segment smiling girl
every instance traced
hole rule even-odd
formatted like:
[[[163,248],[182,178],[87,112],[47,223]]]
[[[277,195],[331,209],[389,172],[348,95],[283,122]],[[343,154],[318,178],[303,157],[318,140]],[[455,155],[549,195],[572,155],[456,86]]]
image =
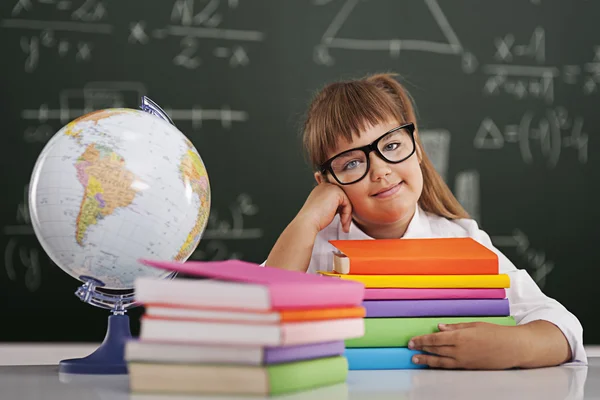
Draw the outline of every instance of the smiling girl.
[[[494,369],[543,367],[576,361],[587,364],[582,338],[583,330],[578,319],[554,299],[547,297],[525,271],[517,269],[508,258],[493,246],[489,237],[467,214],[434,168],[421,143],[413,106],[407,91],[391,74],[378,74],[361,79],[329,84],[317,94],[310,105],[304,127],[304,144],[315,170],[316,185],[295,217],[282,233],[271,251],[265,265],[312,273],[321,270],[331,270],[331,255],[334,248],[328,240],[452,237],[471,237],[498,254],[500,273],[510,275],[511,286],[507,291],[511,312],[518,325],[511,327],[485,323],[469,323],[440,326],[438,332],[413,338],[408,346],[427,353],[415,356],[413,362],[441,368]]]

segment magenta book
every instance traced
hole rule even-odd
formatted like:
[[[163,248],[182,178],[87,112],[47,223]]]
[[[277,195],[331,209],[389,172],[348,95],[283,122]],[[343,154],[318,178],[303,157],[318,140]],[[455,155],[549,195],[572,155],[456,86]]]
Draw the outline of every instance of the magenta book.
[[[506,297],[506,289],[498,288],[410,288],[365,288],[365,300],[390,300],[413,299],[502,299]]]
[[[264,286],[268,291],[272,309],[309,308],[359,306],[364,298],[364,285],[359,282],[348,281],[295,271],[291,271],[272,267],[263,267],[258,264],[237,260],[205,262],[199,261],[177,262],[146,260],[140,260],[143,264],[157,268],[178,272],[189,275],[223,281],[247,283]]]

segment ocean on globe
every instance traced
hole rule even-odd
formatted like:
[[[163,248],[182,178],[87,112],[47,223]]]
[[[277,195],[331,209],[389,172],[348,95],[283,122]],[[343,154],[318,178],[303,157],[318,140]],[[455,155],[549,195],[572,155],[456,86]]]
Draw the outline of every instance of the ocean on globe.
[[[110,108],[89,113],[69,123],[54,135],[40,153],[33,170],[29,192],[30,212],[34,231],[44,250],[54,263],[70,275],[82,281],[82,277],[91,277],[101,282],[104,289],[133,289],[135,278],[143,276],[166,277],[168,272],[139,264],[139,258],[180,261],[185,261],[196,248],[205,230],[209,215],[211,198],[209,180],[203,161],[194,146],[176,127],[160,117],[144,111],[126,108]]]

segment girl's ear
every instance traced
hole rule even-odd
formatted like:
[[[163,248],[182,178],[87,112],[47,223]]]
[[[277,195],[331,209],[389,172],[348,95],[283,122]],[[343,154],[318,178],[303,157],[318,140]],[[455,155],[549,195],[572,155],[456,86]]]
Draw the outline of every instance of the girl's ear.
[[[318,171],[314,173],[315,181],[316,179],[317,184],[322,184],[320,183],[326,182],[326,178],[323,176],[321,172]]]

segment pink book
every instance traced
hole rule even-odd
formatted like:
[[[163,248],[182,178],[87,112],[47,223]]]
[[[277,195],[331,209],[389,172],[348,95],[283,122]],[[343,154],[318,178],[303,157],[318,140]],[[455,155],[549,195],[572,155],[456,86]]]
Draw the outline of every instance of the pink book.
[[[236,260],[206,262],[196,261],[180,262],[140,260],[143,264],[157,268],[205,278],[205,280],[140,278],[135,281],[136,301],[143,303],[161,303],[236,309],[269,310],[330,308],[339,307],[360,306],[364,297],[364,284],[356,282],[270,267],[263,267],[257,264]]]
[[[505,289],[489,288],[441,288],[437,289],[433,288],[367,288],[365,291],[365,300],[394,300],[417,299],[504,299],[506,295]]]

